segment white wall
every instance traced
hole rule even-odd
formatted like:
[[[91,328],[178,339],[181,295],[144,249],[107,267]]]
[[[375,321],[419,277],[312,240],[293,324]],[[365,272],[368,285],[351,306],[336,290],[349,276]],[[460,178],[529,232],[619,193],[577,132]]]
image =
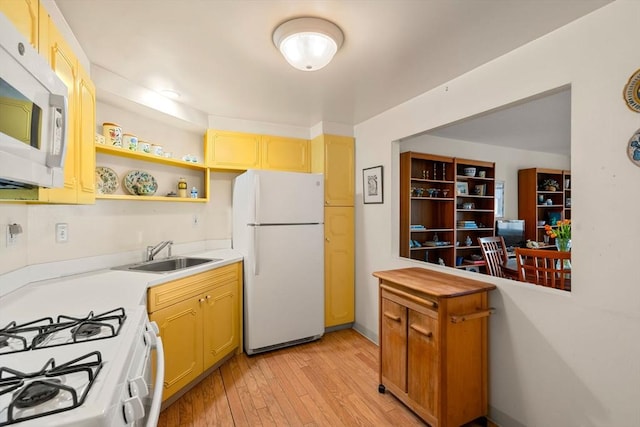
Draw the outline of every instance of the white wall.
[[[418,265],[397,257],[398,199],[398,140],[571,83],[572,91],[572,156],[573,248],[573,291],[569,293],[488,277],[499,288],[491,294],[491,305],[498,309],[490,321],[490,413],[502,426],[593,426],[630,427],[640,425],[640,290],[637,277],[637,238],[640,234],[640,222],[635,220],[640,204],[636,196],[640,170],[628,160],[625,149],[631,135],[638,129],[640,116],[625,107],[621,89],[640,64],[632,46],[640,16],[640,1],[618,0],[604,8],[462,76],[443,85],[356,126],[356,170],[377,165],[384,165],[384,205],[362,205],[362,174],[356,173],[357,202],[356,207],[356,327],[373,337],[377,337],[377,283],[371,275],[373,271]]]

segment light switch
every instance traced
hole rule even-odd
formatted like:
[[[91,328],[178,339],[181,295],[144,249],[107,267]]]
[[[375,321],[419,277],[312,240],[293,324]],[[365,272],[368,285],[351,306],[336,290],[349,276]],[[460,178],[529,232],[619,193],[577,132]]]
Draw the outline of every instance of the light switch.
[[[56,226],[56,242],[59,243],[64,243],[68,241],[68,224],[66,223],[57,223]]]

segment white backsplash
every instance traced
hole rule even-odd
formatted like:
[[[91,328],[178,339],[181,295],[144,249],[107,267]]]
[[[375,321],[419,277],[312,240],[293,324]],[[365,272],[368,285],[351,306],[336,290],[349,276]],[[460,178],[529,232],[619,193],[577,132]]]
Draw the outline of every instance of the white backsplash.
[[[105,255],[82,257],[68,260],[29,265],[25,267],[0,275],[0,297],[9,293],[29,283],[93,271],[136,262],[143,261],[145,254],[145,247],[144,249]],[[206,240],[172,245],[172,255],[180,255],[201,252],[208,250],[223,249],[231,248],[231,239],[223,240]],[[164,250],[160,256],[166,256]]]

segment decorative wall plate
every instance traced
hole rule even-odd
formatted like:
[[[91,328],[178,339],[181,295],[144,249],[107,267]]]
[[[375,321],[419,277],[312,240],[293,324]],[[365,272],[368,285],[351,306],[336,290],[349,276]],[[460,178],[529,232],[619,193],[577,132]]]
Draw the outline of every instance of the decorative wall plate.
[[[107,167],[101,167],[99,165],[96,169],[95,180],[96,178],[96,192],[99,194],[113,194],[117,189],[119,185],[118,182],[118,177],[116,173],[111,169]]]
[[[625,86],[623,93],[624,98],[628,107],[633,111],[640,112],[640,68],[629,78],[629,80]]]
[[[627,152],[630,159],[635,165],[640,167],[640,129],[638,129],[633,135],[630,139],[627,149]]]
[[[149,196],[155,194],[158,188],[156,179],[147,172],[134,170],[129,172],[124,178],[123,181],[124,186],[129,193],[133,195],[142,195]]]

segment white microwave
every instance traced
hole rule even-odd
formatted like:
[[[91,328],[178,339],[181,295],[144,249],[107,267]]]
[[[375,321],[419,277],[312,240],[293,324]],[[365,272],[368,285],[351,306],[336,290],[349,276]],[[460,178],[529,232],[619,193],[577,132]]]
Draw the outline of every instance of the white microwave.
[[[0,188],[63,187],[63,171],[67,138],[67,110],[68,89],[47,63],[19,32],[9,20],[0,11]]]

